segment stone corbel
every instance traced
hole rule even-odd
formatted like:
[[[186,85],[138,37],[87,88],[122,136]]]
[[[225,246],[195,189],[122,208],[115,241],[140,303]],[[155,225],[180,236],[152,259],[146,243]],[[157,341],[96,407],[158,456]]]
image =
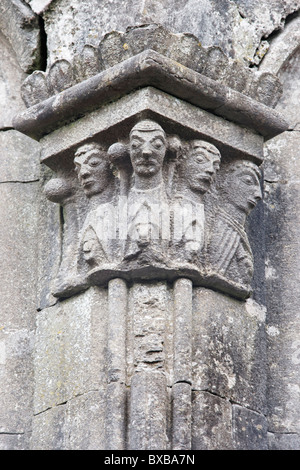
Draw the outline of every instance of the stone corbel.
[[[195,285],[210,287],[242,299],[250,295],[253,270],[253,257],[244,226],[246,217],[261,198],[260,177],[264,141],[286,130],[288,125],[284,118],[271,107],[211,77],[184,65],[157,51],[146,49],[90,77],[38,102],[14,119],[14,126],[18,130],[42,143],[42,161],[56,173],[56,177],[47,184],[45,191],[49,199],[62,205],[65,213],[64,246],[60,270],[54,283],[53,294],[58,297],[67,297],[92,285],[106,285],[111,279],[122,278],[128,281],[153,280],[166,280],[172,282],[181,277],[190,278]]]

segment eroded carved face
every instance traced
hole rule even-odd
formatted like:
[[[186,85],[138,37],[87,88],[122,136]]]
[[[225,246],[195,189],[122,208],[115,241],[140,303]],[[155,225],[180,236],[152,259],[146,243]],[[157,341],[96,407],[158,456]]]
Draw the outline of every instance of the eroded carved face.
[[[228,175],[225,181],[226,193],[228,201],[238,209],[247,214],[253,209],[262,197],[262,195],[259,177],[259,171],[257,166],[253,164],[252,166],[248,165],[242,166],[240,165]]]
[[[75,155],[74,162],[79,181],[82,186],[85,193],[88,197],[101,193],[108,185],[111,179],[111,172],[109,163],[105,152],[95,145],[87,145],[78,149]]]
[[[220,154],[217,148],[211,144],[200,140],[196,140],[192,142],[189,154],[185,162],[184,175],[187,185],[194,191],[203,194],[209,189],[214,180],[220,165]]]
[[[133,129],[133,130],[130,136],[130,156],[134,172],[138,175],[144,177],[150,177],[156,175],[162,168],[167,146],[164,132],[158,129],[146,130]]]

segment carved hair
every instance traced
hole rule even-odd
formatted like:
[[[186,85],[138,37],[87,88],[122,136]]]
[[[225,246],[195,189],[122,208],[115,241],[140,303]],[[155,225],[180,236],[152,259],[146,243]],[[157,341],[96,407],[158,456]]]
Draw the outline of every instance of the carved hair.
[[[154,121],[150,120],[143,120],[139,122],[131,129],[130,134],[130,135],[135,131],[149,132],[152,131],[161,131],[166,139],[166,134],[164,130],[159,124]]]
[[[255,172],[259,179],[261,178],[261,171],[258,165],[252,161],[248,160],[242,160],[238,159],[240,160],[234,160],[227,165],[224,169],[222,176],[222,179],[226,179],[227,176],[232,173],[241,168],[249,168],[253,170]]]
[[[83,154],[93,150],[97,150],[96,151],[101,153],[102,155],[104,152],[106,158],[107,156],[107,154],[105,148],[99,144],[95,142],[90,143],[84,144],[77,149],[74,155],[74,158],[79,157]]]

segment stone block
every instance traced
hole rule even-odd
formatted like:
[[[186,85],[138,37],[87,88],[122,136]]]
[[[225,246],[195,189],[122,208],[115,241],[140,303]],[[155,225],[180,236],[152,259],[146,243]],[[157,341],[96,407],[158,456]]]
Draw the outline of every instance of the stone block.
[[[66,434],[67,438],[67,449],[72,450],[103,450],[107,449],[105,431],[108,431],[105,419],[107,415],[106,402],[106,393],[102,390],[86,392],[82,395],[74,398],[68,402],[66,414],[67,414],[66,423],[67,430]]]
[[[128,447],[131,450],[158,450],[167,448],[167,391],[165,374],[161,371],[157,370],[137,372],[131,379],[130,400]]]
[[[9,450],[16,449],[26,450],[28,448],[31,429],[32,411],[33,381],[33,369],[32,365],[34,345],[34,332],[27,329],[10,329],[7,325],[2,327],[0,333],[0,379],[1,383],[0,400],[0,433],[1,437],[0,444],[0,449],[5,450],[10,446]]]
[[[30,450],[67,450],[67,429],[66,425],[67,413],[67,407],[65,403],[60,406],[48,409],[34,417],[33,421],[32,434],[30,446]]]
[[[0,230],[0,243],[3,248],[0,271],[1,282],[2,314],[1,320],[2,326],[10,328],[32,329],[34,325],[34,314],[36,307],[36,295],[35,288],[36,284],[37,248],[36,242],[38,218],[38,204],[39,182],[32,183],[1,183],[0,188],[0,218],[2,222]]]
[[[233,436],[236,450],[268,450],[267,435],[267,421],[264,415],[258,413],[248,409],[241,407],[237,405],[233,405],[232,423],[233,431]]]
[[[40,53],[40,30],[38,18],[28,5],[25,4],[19,0],[2,0],[0,7],[0,28],[9,40],[16,54],[18,61],[24,72],[28,73],[30,72],[40,65],[41,56]]]
[[[0,46],[1,52],[0,75],[1,80],[0,99],[2,107],[0,119],[0,129],[11,127],[13,118],[16,114],[23,111],[25,107],[21,97],[20,90],[21,83],[25,78],[25,73],[21,70],[14,52],[11,46],[0,30]]]
[[[234,449],[234,444],[232,438],[232,414],[231,403],[227,400],[207,392],[197,391],[192,391],[192,450],[230,450]]]
[[[78,395],[95,390],[102,390],[106,382],[106,359],[105,355],[106,341],[106,335],[107,295],[103,289],[93,288],[84,293],[39,312],[37,319],[37,334],[35,360],[35,412],[37,413],[65,402]]]
[[[40,164],[39,160],[40,154],[40,144],[33,140],[14,130],[8,130],[0,132],[0,147],[1,157],[0,182],[26,182],[37,181],[40,176]]]
[[[193,389],[207,391],[258,411],[265,411],[266,369],[266,352],[264,327],[265,315],[265,309],[250,298],[245,302],[239,301],[208,289],[196,288],[194,292],[193,331]]]

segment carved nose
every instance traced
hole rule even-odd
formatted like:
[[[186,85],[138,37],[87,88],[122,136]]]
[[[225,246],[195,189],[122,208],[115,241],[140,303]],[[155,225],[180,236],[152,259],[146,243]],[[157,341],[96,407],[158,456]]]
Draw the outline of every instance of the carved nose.
[[[142,155],[147,157],[151,155],[152,153],[151,149],[149,145],[144,145],[142,149]]]
[[[211,175],[215,174],[214,173],[214,167],[212,162],[211,162],[207,165],[206,170],[206,172]]]
[[[88,167],[81,167],[79,174],[82,178],[84,178],[90,175],[90,171]]]
[[[255,198],[257,202],[262,199],[262,192],[260,187],[258,188],[257,189],[255,194]]]

